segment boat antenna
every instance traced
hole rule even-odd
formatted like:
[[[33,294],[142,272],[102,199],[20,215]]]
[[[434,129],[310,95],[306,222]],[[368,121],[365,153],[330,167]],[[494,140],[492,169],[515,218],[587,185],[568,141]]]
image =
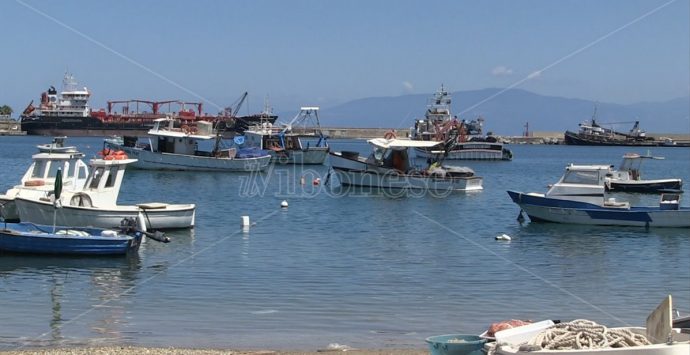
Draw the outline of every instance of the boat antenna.
[[[591,120],[592,122],[592,126],[595,126],[596,124],[595,120],[596,120],[597,107],[598,103],[596,102],[595,102],[592,116]]]

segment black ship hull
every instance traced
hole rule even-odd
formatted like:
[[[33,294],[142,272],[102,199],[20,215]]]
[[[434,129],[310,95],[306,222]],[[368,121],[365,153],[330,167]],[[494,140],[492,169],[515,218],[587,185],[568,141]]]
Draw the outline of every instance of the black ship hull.
[[[565,144],[570,145],[602,146],[659,146],[660,142],[652,140],[613,138],[601,136],[580,134],[570,131],[566,131],[564,135],[564,140]]]
[[[46,136],[89,136],[146,136],[148,131],[153,128],[154,123],[153,120],[130,119],[122,119],[109,121],[105,121],[95,117],[90,116],[84,117],[60,117],[38,116],[29,116],[27,117],[22,117],[21,126],[22,131],[29,135]],[[231,137],[237,133],[243,132],[248,126],[265,122],[275,123],[277,116],[263,117],[261,119],[248,116],[235,119],[221,119],[219,126],[224,136]]]
[[[21,127],[28,135],[51,136],[108,136],[125,134],[130,135],[145,135],[147,131],[153,127],[153,122],[131,121],[118,121],[106,122],[94,117],[54,117],[38,116],[36,117],[23,117]]]

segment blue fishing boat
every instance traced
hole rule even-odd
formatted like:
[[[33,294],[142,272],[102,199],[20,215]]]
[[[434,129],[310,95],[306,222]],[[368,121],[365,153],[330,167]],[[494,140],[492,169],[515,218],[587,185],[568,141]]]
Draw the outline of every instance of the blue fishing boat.
[[[136,228],[137,222],[133,219],[125,219],[118,230],[70,227],[57,227],[27,223],[6,223],[0,231],[0,251],[6,252],[40,254],[70,254],[93,255],[123,255],[138,250],[145,232]]]
[[[521,206],[520,219],[524,210],[532,222],[550,222],[595,225],[608,225],[658,227],[690,227],[690,208],[680,206],[680,193],[666,193],[661,195],[659,206],[631,207],[629,202],[618,201],[614,198],[605,196],[605,185],[606,179],[611,173],[611,167],[607,165],[571,165],[567,167],[564,176],[544,194],[538,193],[525,193],[513,191],[507,191],[513,202]]]

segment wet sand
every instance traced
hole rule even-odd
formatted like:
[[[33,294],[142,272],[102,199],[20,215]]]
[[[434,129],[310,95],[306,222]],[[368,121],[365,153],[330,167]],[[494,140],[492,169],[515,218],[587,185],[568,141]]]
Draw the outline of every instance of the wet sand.
[[[203,349],[173,348],[156,348],[123,346],[121,347],[94,347],[74,348],[36,349],[27,349],[8,351],[0,351],[0,355],[102,355],[111,354],[134,355],[248,355],[317,355],[346,353],[349,355],[424,355],[428,354],[428,349],[371,349],[361,350],[357,349],[339,350],[326,349],[310,351],[306,351],[256,350]]]

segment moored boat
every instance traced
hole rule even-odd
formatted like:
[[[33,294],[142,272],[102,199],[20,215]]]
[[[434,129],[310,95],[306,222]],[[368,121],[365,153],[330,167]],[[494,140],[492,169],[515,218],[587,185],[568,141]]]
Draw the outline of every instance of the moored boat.
[[[605,124],[599,123],[596,118],[596,108],[590,120],[579,124],[579,130],[576,132],[568,130],[564,133],[564,144],[571,145],[602,146],[635,146],[650,147],[654,146],[677,147],[686,147],[690,146],[687,142],[676,142],[669,138],[648,136],[645,131],[641,129],[639,121],[635,121],[632,128],[627,132],[618,131],[612,128],[603,127]]]
[[[57,172],[62,171],[61,181],[64,187],[70,190],[80,190],[84,187],[88,173],[88,167],[81,159],[85,156],[73,146],[64,146],[64,138],[60,137],[49,144],[38,145],[39,153],[32,155],[32,163],[20,180],[19,184],[7,190],[4,194],[0,195],[0,206],[7,222],[18,222],[20,218],[16,208],[15,199],[21,197],[35,199],[46,198],[53,193]]]
[[[212,122],[199,121],[194,125],[175,126],[175,120],[171,118],[162,118],[155,120],[154,128],[148,131],[149,138],[144,138],[138,142],[136,137],[123,137],[123,139],[106,139],[105,144],[108,149],[122,150],[130,157],[136,159],[133,168],[153,170],[183,170],[206,171],[245,172],[262,171],[267,169],[272,157],[263,151],[253,149],[244,151],[233,147],[225,149],[221,148],[222,138],[219,131],[213,128]],[[208,146],[203,149],[202,145]]]
[[[293,120],[283,127],[275,127],[269,122],[264,122],[260,125],[253,126],[244,131],[241,147],[250,147],[266,151],[272,156],[272,161],[282,164],[323,164],[328,156],[329,148],[326,137],[322,134],[318,113],[319,107],[301,107],[300,111]],[[308,121],[314,121],[312,126],[307,126]],[[300,129],[299,133],[295,132],[296,127]]]
[[[278,116],[272,115],[265,116],[261,115],[235,116],[241,103],[232,110],[225,109],[217,115],[204,113],[202,102],[188,102],[181,100],[170,100],[158,101],[134,99],[130,100],[112,100],[107,102],[107,109],[93,110],[89,104],[91,91],[85,87],[79,88],[73,75],[66,72],[63,81],[63,87],[60,92],[53,86],[41,94],[40,104],[35,107],[32,100],[20,116],[20,125],[15,125],[28,135],[57,136],[111,136],[115,135],[144,136],[153,126],[155,120],[170,115],[181,122],[192,123],[199,121],[217,122],[228,132],[240,132],[249,125],[259,122],[259,119],[268,122],[274,122]],[[245,92],[242,101],[247,97]]]
[[[410,136],[415,140],[446,142],[453,140],[454,145],[446,145],[444,153],[445,159],[452,160],[512,160],[512,151],[504,147],[504,144],[491,134],[483,136],[483,124],[484,120],[482,117],[468,122],[452,116],[450,111],[451,99],[450,93],[441,86],[440,90],[435,93],[428,103],[424,119],[416,120]],[[438,154],[431,151],[427,148],[415,148],[417,155],[424,158],[432,158]]]
[[[664,157],[657,157],[649,155],[644,156],[633,153],[623,155],[623,159],[618,169],[613,171],[612,176],[606,178],[605,186],[608,191],[619,192],[655,193],[664,192],[668,192],[674,190],[678,192],[682,192],[682,180],[678,178],[656,179],[642,179],[641,168],[642,161],[646,159],[651,159],[660,160]]]
[[[411,152],[412,148],[432,148],[438,146],[440,142],[377,138],[368,141],[374,150],[369,157],[359,156],[358,152],[330,152],[330,163],[332,168],[341,184],[345,186],[356,186],[382,188],[424,190],[439,192],[462,191],[475,191],[482,190],[482,178],[475,175],[471,169],[462,167],[446,167],[437,162],[431,164],[425,168],[416,167]]]
[[[31,223],[8,223],[1,225],[0,234],[0,251],[5,252],[35,254],[99,255],[122,255],[137,251],[146,232],[140,228],[139,222],[135,218],[130,219],[124,218],[116,228],[107,229],[45,225],[39,225]]]
[[[56,198],[54,194],[48,194],[38,197],[33,196],[27,197],[19,196],[15,198],[15,203],[18,214],[21,221],[39,224],[48,224],[55,223],[65,226],[86,226],[100,228],[111,228],[117,225],[124,217],[136,218],[140,212],[144,214],[147,229],[166,229],[193,228],[195,221],[195,204],[171,204],[155,202],[141,203],[134,205],[118,205],[117,200],[125,171],[126,165],[136,161],[123,155],[106,155],[100,159],[94,159],[90,161],[90,172],[83,187],[74,189],[68,187]],[[56,200],[60,207],[56,210]]]
[[[528,216],[532,222],[550,222],[576,224],[654,227],[690,227],[690,208],[680,206],[680,193],[666,193],[661,195],[659,205],[635,207],[624,201],[618,201],[614,198],[605,198],[605,183],[607,175],[612,175],[611,167],[607,165],[571,165],[566,168],[565,173],[558,182],[551,187],[545,194],[539,193],[525,193],[513,191],[507,191],[511,198]]]

